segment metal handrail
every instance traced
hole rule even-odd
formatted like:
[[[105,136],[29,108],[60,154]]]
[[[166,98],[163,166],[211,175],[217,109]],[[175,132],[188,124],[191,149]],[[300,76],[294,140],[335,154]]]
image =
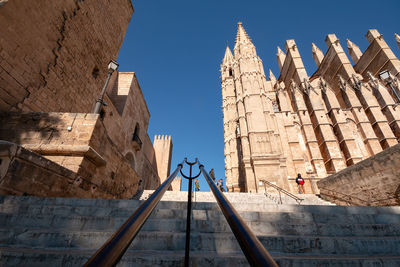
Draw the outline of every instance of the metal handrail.
[[[84,266],[115,266],[119,261],[150,215],[178,173],[179,173],[183,166],[183,162],[177,165],[177,167],[173,173],[160,186],[126,221],[86,263]]]
[[[217,187],[208,174],[204,169],[204,166],[198,162],[200,169],[216,199],[225,217],[229,224],[231,229],[235,236],[243,252],[251,266],[271,266],[278,267],[277,263],[276,263],[262,244],[250,229],[239,215],[232,205],[227,199],[224,195]]]
[[[330,189],[322,187],[319,187],[321,196],[326,196],[338,199],[347,203],[348,204],[353,205],[357,205],[359,204],[355,202],[350,200],[349,199],[356,199],[365,204],[367,205],[365,206],[370,206],[371,204],[371,202],[360,198],[352,195],[350,195],[340,192]],[[338,194],[342,196],[342,197],[334,196],[334,194]],[[327,192],[324,192],[325,190],[330,192],[333,193],[333,194],[328,194]],[[346,198],[348,198],[347,200],[343,198],[343,196]],[[322,190],[322,194],[321,192]],[[328,201],[330,201],[329,199]]]
[[[264,180],[261,180],[259,181],[264,183],[264,185],[266,184],[272,187],[278,191],[279,192],[280,200],[281,203],[279,204],[283,204],[282,199],[280,194],[281,192],[285,194],[293,199],[299,204],[305,199],[300,198],[284,189],[268,181]]]

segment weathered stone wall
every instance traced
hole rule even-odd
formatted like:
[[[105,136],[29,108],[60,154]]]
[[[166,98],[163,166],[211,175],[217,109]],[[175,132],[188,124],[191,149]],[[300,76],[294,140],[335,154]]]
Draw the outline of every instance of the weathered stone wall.
[[[150,114],[135,73],[131,72],[116,72],[111,81],[107,94],[109,105],[103,108],[105,115],[103,121],[110,137],[120,149],[120,151],[131,163],[132,168],[137,172],[142,181],[141,185],[143,189],[154,189],[158,187],[160,182],[157,170],[157,166],[154,149],[147,132],[150,118]],[[141,143],[140,147],[136,146],[133,137],[136,131]]]
[[[107,65],[110,59],[116,59],[132,14],[133,8],[130,0],[72,0],[54,1],[38,0],[34,2],[22,0],[12,0],[0,7],[0,111],[18,110],[48,112],[80,112],[85,113],[91,111],[103,85],[107,74]]]
[[[97,114],[50,113],[3,113],[0,117],[0,140],[5,140],[20,144],[25,147],[42,155],[56,163],[67,168],[86,180],[94,184],[93,191],[97,188],[103,192],[107,192],[111,196],[118,198],[129,198],[135,193],[139,185],[139,177],[119,148],[110,137],[102,121]]]
[[[326,178],[321,180],[317,183],[322,197],[330,201],[340,205],[378,206],[393,205],[400,205],[400,144],[398,144],[341,171]]]
[[[76,197],[87,198],[91,197],[104,198],[114,198],[116,197],[95,184],[80,176],[76,173],[53,162],[35,153],[15,144],[3,141],[0,141],[0,194],[25,195],[32,195],[46,197]]]

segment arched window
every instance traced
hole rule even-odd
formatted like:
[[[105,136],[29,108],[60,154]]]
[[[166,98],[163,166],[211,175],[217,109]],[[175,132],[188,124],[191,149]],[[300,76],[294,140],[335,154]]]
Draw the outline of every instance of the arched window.
[[[229,71],[229,75],[230,77],[233,76],[233,71],[230,67]]]
[[[142,145],[142,142],[139,136],[140,132],[140,128],[138,123],[136,123],[135,129],[132,137],[132,141],[133,147],[134,147],[136,151],[140,150]]]

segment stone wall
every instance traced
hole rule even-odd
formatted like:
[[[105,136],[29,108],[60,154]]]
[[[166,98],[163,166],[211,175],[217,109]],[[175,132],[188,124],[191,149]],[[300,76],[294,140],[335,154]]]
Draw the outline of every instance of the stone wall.
[[[119,148],[110,137],[99,115],[95,114],[53,113],[2,113],[0,117],[0,140],[5,140],[20,144],[26,148],[42,155],[48,159],[74,172],[79,176],[92,183],[97,188],[116,198],[129,198],[136,192],[139,186],[139,177]],[[158,179],[152,183],[157,183]]]
[[[19,0],[7,1],[0,9],[0,82],[0,111],[18,110],[48,112],[80,112],[85,113],[91,111],[107,76],[107,65],[110,59],[116,59],[132,14],[133,8],[130,0],[69,0],[57,1],[37,0],[33,5],[31,1]]]
[[[74,172],[55,163],[35,153],[15,144],[3,141],[0,141],[0,194],[23,195],[32,195],[44,197],[77,197],[86,198],[90,197],[105,198],[114,198],[116,197],[95,184],[80,176]]]
[[[400,205],[400,143],[387,149],[373,156],[345,169],[322,180],[317,183],[322,197],[339,205],[377,206],[394,205]]]
[[[172,148],[173,146],[171,136],[159,136],[159,135],[154,137],[154,148],[158,171],[161,182],[165,181],[170,174],[170,169],[172,154]]]
[[[153,145],[147,133],[150,117],[150,113],[136,76],[134,72],[116,72],[113,76],[106,96],[108,105],[103,108],[104,114],[103,123],[110,137],[120,149],[120,151],[131,163],[132,168],[137,172],[142,181],[141,185],[143,189],[154,189],[158,187],[160,183]],[[138,141],[133,140],[136,133]]]

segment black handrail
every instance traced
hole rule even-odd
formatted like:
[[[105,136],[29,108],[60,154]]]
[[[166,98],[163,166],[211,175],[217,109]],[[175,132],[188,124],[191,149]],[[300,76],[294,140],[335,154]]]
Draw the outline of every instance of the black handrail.
[[[183,161],[175,170],[155,192],[129,217],[126,221],[86,263],[84,266],[115,266],[119,261],[150,215],[172,182],[183,166]]]
[[[263,182],[265,187],[265,183],[266,184],[272,187],[278,191],[279,192],[280,200],[280,204],[283,204],[282,201],[281,195],[280,194],[281,192],[285,194],[293,199],[299,204],[305,199],[300,198],[284,189],[276,185],[271,183],[271,182],[264,180],[260,180],[260,182]]]
[[[278,267],[277,263],[273,259],[267,251],[262,244],[245,223],[239,215],[232,205],[220,191],[204,169],[204,166],[198,162],[200,169],[216,199],[223,213],[229,224],[231,229],[239,243],[240,246],[243,252],[251,266],[271,266]]]

